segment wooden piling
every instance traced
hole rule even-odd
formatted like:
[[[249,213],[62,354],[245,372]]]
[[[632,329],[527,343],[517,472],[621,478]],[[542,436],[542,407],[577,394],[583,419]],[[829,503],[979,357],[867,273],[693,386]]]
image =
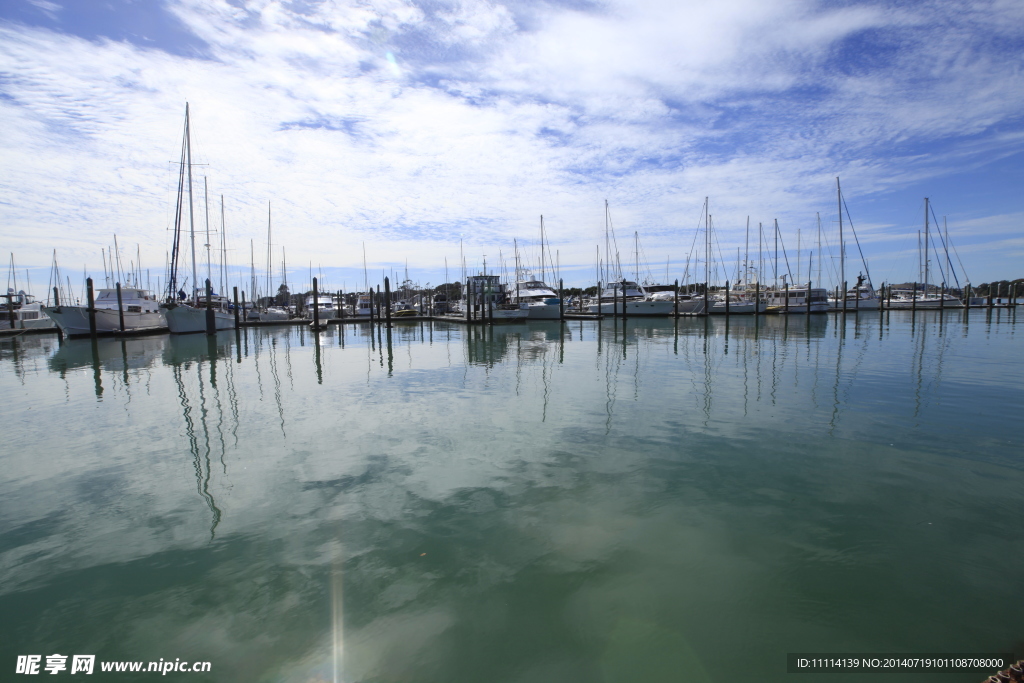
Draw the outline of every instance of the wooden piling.
[[[805,312],[808,316],[808,321],[811,310],[812,283],[813,281],[808,280],[806,297],[805,300],[806,309]]]
[[[320,326],[319,317],[318,292],[318,281],[316,277],[312,278],[313,294],[313,330],[319,330]]]
[[[708,284],[706,281],[704,284],[703,300],[704,298],[704,315],[710,315],[709,305],[708,288]]]
[[[943,282],[940,287],[940,291],[939,306],[940,312],[944,310],[944,305],[945,287],[945,283]]]
[[[679,314],[679,287],[678,278],[674,282],[674,316],[677,318]]]
[[[912,312],[916,312],[916,303],[917,285],[916,280],[913,284],[912,301],[912,306],[911,308]]]
[[[759,313],[760,301],[760,297],[759,280],[755,285],[754,310],[754,314],[756,317]]]
[[[625,322],[627,317],[626,306],[626,282],[623,278],[621,285],[622,311],[622,316]]]
[[[385,276],[384,280],[385,300],[386,309],[385,307],[386,324],[387,328],[391,328],[391,294],[389,278]]]
[[[597,281],[597,302],[598,304],[597,313],[599,316],[603,314],[602,307],[602,294],[603,294],[601,286],[601,281]]]
[[[842,298],[842,312],[845,314],[847,311],[847,300],[848,282],[843,280],[842,286],[842,290],[841,294]]]
[[[789,314],[789,282],[787,281],[784,288],[784,308],[783,310],[785,314]],[[845,306],[844,311],[845,313]]]
[[[233,290],[234,316],[234,320],[235,328],[238,329],[239,327],[239,296],[238,287],[234,285]]]
[[[730,281],[728,279],[725,286],[725,315],[728,316],[730,315],[730,299],[729,301],[730,293]]]
[[[90,334],[91,338],[95,339],[97,335],[96,314],[93,284],[92,277],[86,279],[87,291],[87,302],[88,306],[87,310],[89,319]]]
[[[206,295],[206,309],[205,313],[206,331],[207,336],[216,334],[216,322],[215,313],[212,306],[212,287],[210,279],[208,277],[205,281]]]

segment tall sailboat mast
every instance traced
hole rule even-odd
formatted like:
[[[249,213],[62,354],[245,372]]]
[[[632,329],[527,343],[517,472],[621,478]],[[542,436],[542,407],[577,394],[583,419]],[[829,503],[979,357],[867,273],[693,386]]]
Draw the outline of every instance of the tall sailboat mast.
[[[540,268],[541,280],[546,282],[545,259],[544,236],[544,227],[543,214],[540,217],[540,247],[541,255]]]
[[[189,206],[190,233],[191,243],[192,271],[192,286],[193,294],[192,299],[195,300],[197,270],[196,265],[195,237],[194,222],[191,157],[190,129],[189,106],[186,102],[186,121],[185,125],[186,141]]]
[[[212,281],[211,258],[211,249],[209,223],[208,185],[206,176],[204,176],[204,199],[205,221],[206,237],[205,244],[207,260],[207,279]]]
[[[846,287],[845,268],[845,248],[843,236],[842,207],[842,201],[839,176],[837,179],[837,204],[839,216],[840,268],[840,284],[844,289],[842,296],[845,298],[846,294],[845,287]]]
[[[928,255],[929,233],[929,198],[925,197],[925,225],[923,251],[924,279],[924,297],[927,298],[929,278],[929,260]]]
[[[268,235],[267,260],[266,289],[268,297],[272,295],[272,247],[271,224],[271,202],[268,200]]]

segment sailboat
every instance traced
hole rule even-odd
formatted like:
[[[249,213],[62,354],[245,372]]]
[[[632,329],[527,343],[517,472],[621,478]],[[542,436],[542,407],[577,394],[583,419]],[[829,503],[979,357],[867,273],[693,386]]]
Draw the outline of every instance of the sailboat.
[[[258,314],[260,322],[280,322],[289,320],[289,313],[287,309],[279,306],[268,306]],[[269,201],[268,204],[268,240],[267,263],[267,293],[269,302],[271,287],[270,280],[272,251],[271,232],[271,209]]]
[[[866,261],[863,260],[866,275],[859,275],[856,284],[844,292],[843,298],[839,299],[832,297],[828,298],[829,310],[838,311],[875,311],[880,309],[880,301],[875,292],[870,280],[870,276]],[[839,178],[837,176],[837,199],[839,214],[840,281],[842,286],[846,287],[845,264],[845,246],[843,228],[843,213],[844,203],[841,191]],[[857,239],[854,231],[854,238]]]
[[[943,291],[932,292],[933,286],[929,284],[930,274],[929,243],[931,241],[929,216],[930,210],[929,198],[925,198],[925,209],[923,242],[919,242],[919,254],[920,264],[923,268],[923,287],[916,292],[908,291],[902,291],[888,303],[887,308],[896,309],[926,309],[959,308],[964,306],[963,302],[954,296]],[[939,264],[941,270],[941,259],[937,259]]]
[[[546,270],[545,263],[545,237],[543,215],[540,219],[540,278],[535,278],[530,270],[521,266],[517,248],[515,253],[516,265],[516,280],[514,289],[509,292],[509,303],[525,305],[529,319],[539,319],[556,320],[561,318],[561,301],[557,293],[545,283]]]
[[[205,290],[197,286],[197,273],[195,251],[195,234],[191,164],[190,118],[189,106],[186,102],[185,120],[181,166],[179,172],[174,232],[167,295],[161,307],[164,311],[169,331],[173,334],[183,334],[205,332],[208,327],[207,316],[212,313],[215,330],[234,329],[234,316],[226,297],[216,294],[209,283]],[[188,214],[192,262],[192,296],[188,297],[178,284],[178,264],[184,216],[184,197],[187,182]],[[209,250],[209,215],[207,198],[206,204],[207,234],[207,247]],[[208,250],[208,272],[209,268],[209,254]]]
[[[627,281],[622,274],[617,250],[615,254],[616,271],[613,279],[611,272],[611,259],[610,239],[614,242],[614,233],[611,225],[608,201],[605,199],[605,241],[606,245],[605,266],[605,285],[600,294],[600,301],[594,300],[586,306],[588,313],[598,313],[604,315],[623,315],[624,310],[627,316],[668,316],[674,313],[674,301],[657,299],[648,296],[643,287],[635,281]]]

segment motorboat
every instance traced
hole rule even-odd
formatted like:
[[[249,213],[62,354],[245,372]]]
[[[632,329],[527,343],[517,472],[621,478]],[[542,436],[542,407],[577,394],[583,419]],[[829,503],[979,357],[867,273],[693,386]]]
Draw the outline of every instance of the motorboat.
[[[166,317],[155,297],[147,290],[133,287],[121,288],[120,306],[117,288],[106,288],[98,290],[94,303],[96,330],[98,334],[155,332],[167,330]],[[79,306],[60,305],[51,307],[43,307],[42,311],[57,324],[65,335],[69,337],[90,335],[90,318],[88,306]],[[121,324],[122,317],[124,322],[123,328]]]
[[[43,311],[43,307],[39,302],[35,302],[33,297],[22,290],[15,293],[13,288],[9,288],[7,293],[3,298],[7,300],[0,306],[0,329],[44,329],[57,327],[55,323]]]

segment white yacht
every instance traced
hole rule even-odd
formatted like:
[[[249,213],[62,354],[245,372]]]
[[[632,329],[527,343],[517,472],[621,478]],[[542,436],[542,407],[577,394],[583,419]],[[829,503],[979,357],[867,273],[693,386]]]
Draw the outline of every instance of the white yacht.
[[[896,310],[936,309],[943,308],[961,308],[965,304],[953,295],[933,293],[927,294],[919,290],[916,294],[911,290],[894,290],[892,299],[887,302],[886,308]]]
[[[678,297],[678,312],[681,314],[687,314],[691,315],[704,313],[704,308],[705,304],[703,294],[679,292]],[[675,308],[676,295],[674,291],[663,290],[652,294],[647,294],[650,301],[666,301],[673,303],[673,312]]]
[[[767,290],[763,294],[767,312],[799,314],[806,313],[823,313],[829,311],[829,305],[827,297],[827,291],[823,288],[810,288],[804,287],[792,287],[787,290],[783,289],[775,289]],[[811,298],[808,305],[808,296]]]
[[[124,332],[134,333],[164,331],[167,327],[166,318],[158,303],[149,291],[132,287],[121,289],[121,298],[124,322]],[[68,337],[90,335],[90,328],[88,306],[62,306],[43,307],[43,312],[53,320]],[[99,289],[95,301],[95,315],[97,334],[113,334],[121,331],[117,292],[116,288]]]
[[[5,301],[0,306],[0,329],[44,329],[56,327],[55,323],[43,311],[42,305],[38,302],[33,301],[33,297],[22,290],[15,293],[10,287],[7,294],[3,297]]]
[[[880,309],[880,300],[871,287],[865,284],[865,277],[860,275],[855,286],[849,289],[845,295],[845,311],[876,311]],[[834,297],[829,297],[829,310],[838,311],[844,310],[844,299],[838,299]]]
[[[316,299],[317,317],[322,321],[329,320],[336,317],[335,301],[332,295],[322,292],[318,292]],[[314,296],[311,294],[305,297],[305,306],[304,319],[314,320]]]
[[[588,312],[606,315],[622,315],[624,303],[626,316],[665,316],[672,315],[674,311],[674,297],[667,300],[649,298],[640,285],[635,282],[623,281],[609,283],[601,293],[601,300],[592,299],[590,304],[586,306]],[[682,310],[683,300],[680,301],[681,312],[690,312]]]
[[[528,319],[552,319],[556,320],[560,318],[561,303],[557,293],[540,280],[528,278],[516,282],[515,287],[509,293],[510,303],[527,305]]]

